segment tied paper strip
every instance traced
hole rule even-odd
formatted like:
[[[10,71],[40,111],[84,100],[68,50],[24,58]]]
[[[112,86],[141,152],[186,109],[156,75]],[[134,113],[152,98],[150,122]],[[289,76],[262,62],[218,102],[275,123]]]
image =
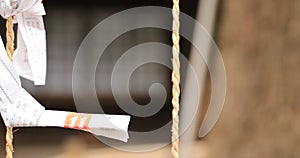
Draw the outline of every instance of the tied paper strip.
[[[60,127],[86,131],[94,134],[100,136],[102,136],[127,142],[128,136],[128,127],[130,120],[130,116],[124,115],[116,115],[94,114],[88,114],[60,111],[47,110],[29,94],[26,90],[21,87],[20,79],[10,60],[8,58],[5,51],[2,40],[0,37],[0,72],[1,76],[0,81],[0,111],[3,119],[6,126],[17,127]]]
[[[15,70],[12,64],[8,58],[1,39],[0,48],[0,72],[1,76],[0,83],[0,111],[3,118],[6,126],[35,126],[39,118],[45,109],[26,92],[21,86],[20,80],[18,75]]]
[[[45,85],[46,81],[47,58],[46,55],[46,34],[43,19],[43,15],[46,14],[41,0],[0,0],[0,13],[5,19],[11,16],[15,16],[15,20],[18,24],[17,48],[14,54],[13,59],[13,63],[19,75],[27,79],[34,81],[34,85]]]

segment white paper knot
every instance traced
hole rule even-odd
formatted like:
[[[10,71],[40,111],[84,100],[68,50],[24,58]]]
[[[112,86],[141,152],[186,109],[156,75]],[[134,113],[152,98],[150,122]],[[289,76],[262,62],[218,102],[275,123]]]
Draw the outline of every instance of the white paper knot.
[[[47,61],[46,56],[46,34],[44,26],[43,18],[42,16],[46,14],[44,7],[41,0],[0,0],[0,13],[3,18],[7,18],[14,15],[14,20],[18,25],[17,48],[15,52],[13,57],[14,65],[19,75],[27,79],[34,81],[34,85],[45,85],[46,81],[46,65]]]
[[[39,0],[0,0],[0,13],[3,18],[7,18],[11,16],[14,16],[22,12],[26,11],[31,8],[37,3],[41,1]]]

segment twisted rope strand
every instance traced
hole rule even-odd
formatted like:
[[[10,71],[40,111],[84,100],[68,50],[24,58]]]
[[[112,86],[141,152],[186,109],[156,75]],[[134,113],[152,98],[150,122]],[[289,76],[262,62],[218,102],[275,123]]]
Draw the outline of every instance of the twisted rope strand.
[[[6,25],[6,40],[7,38],[6,48],[7,54],[10,60],[12,61],[13,57],[14,49],[14,38],[13,21],[13,17],[9,17],[7,20]],[[6,158],[13,158],[13,127],[7,127],[6,136]]]
[[[173,19],[173,26],[172,39],[173,45],[172,52],[173,56],[172,60],[173,68],[172,77],[172,81],[173,85],[172,86],[172,106],[173,104],[172,117],[173,122],[172,127],[172,146],[171,150],[172,156],[174,158],[179,158],[179,115],[178,117],[179,113],[180,106],[179,106],[180,86],[180,63],[179,56],[180,48],[179,43],[180,39],[179,30],[180,27],[179,16],[180,11],[179,6],[179,0],[173,0],[173,7],[172,11]]]
[[[13,17],[9,17],[7,20],[6,25],[6,40],[7,38],[6,48],[7,54],[10,60],[12,61],[13,57],[12,59],[14,51],[14,37],[13,22]]]
[[[6,158],[13,158],[13,128],[11,127],[6,127],[7,131],[6,132]]]

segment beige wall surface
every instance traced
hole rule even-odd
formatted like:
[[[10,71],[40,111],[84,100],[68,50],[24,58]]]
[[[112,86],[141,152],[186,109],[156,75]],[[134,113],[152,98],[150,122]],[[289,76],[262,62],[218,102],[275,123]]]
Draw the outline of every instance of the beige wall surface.
[[[207,137],[206,141],[211,151],[210,158],[251,158],[255,157],[272,158],[295,158],[300,157],[300,128],[299,124],[300,116],[300,101],[299,97],[300,85],[299,79],[300,63],[300,47],[299,43],[300,39],[300,1],[290,0],[283,1],[259,0],[224,0],[221,5],[220,21],[218,25],[219,30],[218,41],[224,60],[227,72],[228,82],[227,95],[223,112],[217,126],[211,134]]]

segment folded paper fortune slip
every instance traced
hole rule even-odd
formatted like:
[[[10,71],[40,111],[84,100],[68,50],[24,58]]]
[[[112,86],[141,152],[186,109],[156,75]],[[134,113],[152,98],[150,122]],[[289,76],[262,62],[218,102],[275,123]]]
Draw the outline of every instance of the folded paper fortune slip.
[[[0,75],[1,73],[0,82],[0,111],[3,119],[6,126],[17,127],[59,127],[68,128],[87,131],[97,135],[103,136],[127,142],[128,136],[128,127],[130,119],[130,116],[124,115],[116,115],[94,114],[88,114],[60,111],[47,110],[29,94],[26,90],[22,88],[19,76],[14,68],[12,62],[8,58],[1,39],[0,37]]]
[[[10,17],[14,17],[14,22],[18,24],[17,31],[17,48],[13,56],[13,63],[14,67],[19,75],[25,78],[33,81],[35,85],[45,85],[46,83],[47,58],[46,51],[46,33],[43,20],[43,16],[47,14],[46,13],[43,5],[42,0],[0,0],[0,15],[5,19]]]

